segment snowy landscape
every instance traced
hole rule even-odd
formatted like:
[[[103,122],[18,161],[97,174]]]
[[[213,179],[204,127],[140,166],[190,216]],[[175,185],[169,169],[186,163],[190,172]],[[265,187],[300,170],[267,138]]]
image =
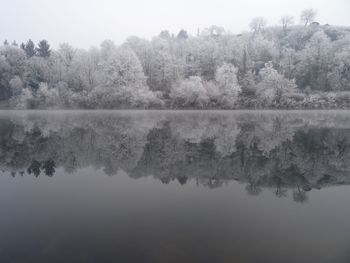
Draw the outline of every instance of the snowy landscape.
[[[7,108],[22,109],[128,109],[134,108],[149,109],[256,109],[268,108],[291,109],[339,109],[350,108],[350,27],[318,23],[315,9],[305,9],[300,16],[300,21],[290,16],[283,16],[280,20],[280,25],[269,26],[263,17],[254,18],[250,23],[250,30],[236,35],[218,26],[212,26],[198,31],[196,35],[189,35],[184,29],[176,34],[164,30],[150,40],[133,36],[128,38],[123,44],[117,45],[107,39],[98,48],[94,47],[87,50],[75,48],[65,42],[56,49],[51,49],[47,40],[43,40],[36,44],[31,40],[20,44],[15,41],[11,44],[6,40],[0,48],[0,104]]]
[[[350,4],[349,0],[322,1],[318,0],[246,0],[242,1],[162,0],[0,0],[0,235],[0,263],[283,263],[350,263],[350,257]]]

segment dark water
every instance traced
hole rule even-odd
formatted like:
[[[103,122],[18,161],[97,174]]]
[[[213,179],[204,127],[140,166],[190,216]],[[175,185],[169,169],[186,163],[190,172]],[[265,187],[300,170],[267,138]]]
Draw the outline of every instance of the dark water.
[[[1,111],[0,119],[0,262],[192,262],[350,262],[350,112],[191,112],[19,112]]]

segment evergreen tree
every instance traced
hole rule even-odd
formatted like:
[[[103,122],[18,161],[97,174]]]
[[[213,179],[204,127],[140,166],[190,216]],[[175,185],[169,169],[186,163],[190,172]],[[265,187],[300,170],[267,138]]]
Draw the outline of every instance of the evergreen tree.
[[[45,58],[49,57],[51,54],[50,46],[46,40],[41,40],[39,43],[37,48],[36,49],[38,56]]]
[[[23,43],[23,48],[21,44],[21,46],[24,50],[28,58],[33,57],[36,53],[35,47],[33,42],[30,38],[27,43],[24,45]]]
[[[187,31],[186,31],[182,29],[181,29],[177,36],[177,38],[183,40],[188,39],[188,35]]]

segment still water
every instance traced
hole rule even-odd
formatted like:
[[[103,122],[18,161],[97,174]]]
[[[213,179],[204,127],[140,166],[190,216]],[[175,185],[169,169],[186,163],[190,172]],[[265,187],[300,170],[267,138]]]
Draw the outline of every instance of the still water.
[[[176,112],[139,111],[99,112],[30,112],[0,111],[0,263],[35,262],[166,262],[250,262],[268,263],[275,262],[339,262],[350,263],[350,111],[307,112],[303,111],[265,112],[236,111]]]

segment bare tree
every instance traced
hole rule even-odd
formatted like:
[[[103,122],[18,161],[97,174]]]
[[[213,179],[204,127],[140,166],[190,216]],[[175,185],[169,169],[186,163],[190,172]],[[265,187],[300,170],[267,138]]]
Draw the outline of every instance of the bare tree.
[[[267,23],[266,19],[265,19],[261,17],[255,17],[257,18],[253,18],[249,26],[250,26],[251,30],[255,33],[258,33],[263,31]]]
[[[315,19],[317,14],[316,10],[312,9],[306,9],[302,11],[300,18],[301,22],[306,26],[311,23],[314,22]]]
[[[284,33],[286,33],[288,27],[294,23],[294,18],[291,16],[285,15],[287,16],[283,16],[280,20],[280,22],[281,22]]]

